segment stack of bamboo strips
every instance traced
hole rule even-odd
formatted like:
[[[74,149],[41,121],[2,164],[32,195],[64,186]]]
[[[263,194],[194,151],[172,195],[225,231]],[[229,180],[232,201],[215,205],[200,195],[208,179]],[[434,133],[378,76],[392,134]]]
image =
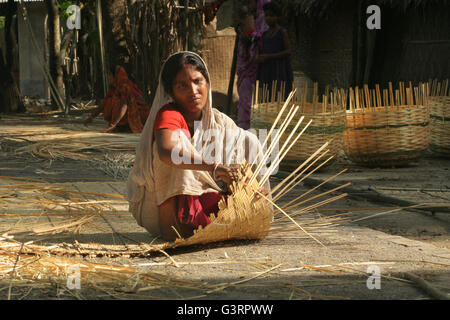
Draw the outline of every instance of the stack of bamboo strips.
[[[435,80],[430,80],[428,84],[430,97],[428,98],[430,111],[430,148],[432,151],[444,156],[449,157],[450,155],[450,97],[449,78],[442,82]]]
[[[345,113],[345,92],[341,89],[336,89],[331,90],[327,87],[319,103],[318,84],[314,82],[312,101],[307,100],[308,85],[306,82],[304,87],[299,95],[295,97],[296,101],[295,104],[300,107],[299,112],[294,119],[298,120],[301,116],[305,117],[305,123],[312,119],[312,124],[305,132],[304,140],[300,141],[290,150],[281,165],[290,168],[295,167],[299,161],[305,161],[316,150],[325,143],[329,142],[329,154],[335,156],[342,150],[343,134],[345,127],[346,114]],[[284,93],[284,83],[280,87],[280,92],[275,92],[276,86],[276,82],[272,87],[272,92],[269,93],[266,86],[260,88],[258,82],[254,89],[252,103],[252,127],[262,129],[269,128],[271,124],[283,105]],[[281,138],[279,142],[283,143],[292,129],[292,125]]]
[[[427,89],[425,83],[420,83],[418,87],[413,87],[411,81],[406,87],[404,82],[399,82],[399,88],[394,91],[391,82],[389,88],[381,90],[378,84],[372,90],[366,85],[362,88],[355,87],[349,89],[346,129],[344,136],[344,150],[348,158],[353,162],[369,166],[390,166],[403,165],[420,157],[429,146],[429,114]]]
[[[42,284],[52,286],[57,283],[64,288],[70,283],[75,284],[74,275],[78,274],[80,288],[96,289],[117,298],[121,297],[121,293],[129,293],[129,294],[152,291],[157,292],[162,288],[167,288],[172,290],[183,289],[185,293],[189,291],[189,296],[184,298],[196,298],[206,296],[209,292],[221,290],[227,287],[224,283],[214,284],[191,280],[186,280],[160,272],[143,272],[135,267],[131,267],[90,262],[71,258],[50,256],[43,250],[36,250],[25,244],[15,241],[9,237],[0,236],[0,279],[9,280],[11,284],[19,282],[24,282],[32,288]],[[171,298],[162,296],[161,298]]]

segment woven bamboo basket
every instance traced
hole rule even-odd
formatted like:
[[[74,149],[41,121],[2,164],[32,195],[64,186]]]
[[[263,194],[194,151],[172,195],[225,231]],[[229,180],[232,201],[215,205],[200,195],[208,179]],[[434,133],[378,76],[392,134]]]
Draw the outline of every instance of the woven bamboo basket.
[[[448,79],[441,84],[434,81],[430,83],[430,97],[428,98],[430,111],[430,150],[445,157],[450,157],[450,95],[448,85]]]
[[[211,33],[203,38],[198,51],[207,64],[210,77],[210,81],[213,89],[212,96],[215,108],[216,107],[224,109],[227,103],[228,90],[230,79],[230,72],[233,60],[233,48],[235,44],[236,33],[231,31],[224,34],[218,33]],[[235,77],[233,85],[233,103],[232,107],[236,108],[238,99],[236,82],[237,84],[237,80]]]
[[[346,130],[344,134],[344,150],[349,160],[356,163],[369,166],[395,166],[404,165],[420,157],[429,146],[429,109],[426,102],[426,86],[422,84],[414,89],[409,83],[409,88],[405,88],[404,84],[400,83],[399,89],[395,91],[395,100],[391,82],[389,84],[389,90],[383,89],[383,98],[378,84],[375,89],[369,90],[367,85],[361,90],[357,87],[349,89],[349,100],[350,107],[347,111]]]
[[[307,96],[308,91],[307,84],[294,103],[299,106],[299,110],[293,119],[298,119],[304,115],[304,120],[301,126],[302,129],[311,119],[311,123],[304,133],[304,138],[295,145],[286,156],[284,160],[281,164],[281,167],[291,168],[298,165],[298,161],[304,161],[321,146],[328,141],[329,156],[336,156],[342,149],[346,118],[345,107],[341,101],[341,97],[344,93],[336,89],[331,92],[326,91],[325,95],[322,96],[322,101],[318,102],[317,87],[317,83],[314,83],[314,90],[311,101],[308,101]],[[252,128],[263,129],[270,127],[271,123],[276,116],[283,104],[281,100],[284,94],[275,95],[263,94],[263,97],[257,97],[262,90],[257,90],[254,94],[252,109],[251,119]],[[291,126],[280,139],[280,146],[284,143],[292,128]],[[275,96],[279,101],[264,101],[269,98]]]

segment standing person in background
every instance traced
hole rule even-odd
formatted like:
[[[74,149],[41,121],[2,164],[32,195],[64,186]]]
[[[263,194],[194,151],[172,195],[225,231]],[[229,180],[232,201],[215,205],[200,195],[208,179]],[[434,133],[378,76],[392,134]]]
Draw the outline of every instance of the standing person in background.
[[[284,100],[292,90],[293,74],[293,70],[291,60],[291,48],[287,30],[279,25],[278,19],[281,15],[281,9],[276,3],[273,2],[264,4],[263,8],[264,12],[264,17],[269,27],[262,37],[262,45],[257,58],[258,65],[257,78],[260,88],[266,87],[271,95],[273,81],[277,81],[276,92],[280,92],[281,84],[284,83]],[[273,100],[276,97],[269,97]]]
[[[249,0],[246,5],[242,6],[239,15],[239,31],[237,36],[239,37],[238,47],[237,66],[236,72],[237,74],[237,88],[239,97],[238,112],[238,126],[246,130],[250,128],[250,118],[252,98],[253,87],[255,83],[258,64],[257,59],[261,36],[268,27],[264,19],[264,13],[262,8],[263,4],[268,2],[268,0]]]

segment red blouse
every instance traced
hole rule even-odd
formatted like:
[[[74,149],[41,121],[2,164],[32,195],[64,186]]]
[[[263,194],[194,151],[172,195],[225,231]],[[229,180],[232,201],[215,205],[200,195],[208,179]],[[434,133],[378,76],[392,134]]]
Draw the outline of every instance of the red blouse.
[[[183,116],[176,106],[172,104],[167,104],[159,110],[156,116],[154,124],[153,132],[153,136],[155,136],[157,130],[163,129],[167,129],[175,131],[179,129],[183,130],[187,137],[190,138],[191,136],[186,122]]]

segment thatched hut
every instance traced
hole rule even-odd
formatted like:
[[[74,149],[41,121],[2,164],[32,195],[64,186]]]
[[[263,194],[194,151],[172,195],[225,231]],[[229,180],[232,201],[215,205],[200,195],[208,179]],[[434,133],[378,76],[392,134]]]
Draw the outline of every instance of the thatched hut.
[[[372,85],[376,84],[385,85],[389,82],[406,81],[426,81],[431,78],[444,79],[450,77],[450,33],[450,0],[405,0],[401,1],[385,0],[350,0],[346,1],[328,0],[280,0],[285,12],[283,22],[289,26],[294,49],[293,62],[295,69],[303,71],[309,78],[320,83],[322,87],[326,85],[345,87],[366,84]],[[366,13],[368,5],[376,5],[380,8],[381,18],[381,29],[368,30],[366,23],[371,14]]]

